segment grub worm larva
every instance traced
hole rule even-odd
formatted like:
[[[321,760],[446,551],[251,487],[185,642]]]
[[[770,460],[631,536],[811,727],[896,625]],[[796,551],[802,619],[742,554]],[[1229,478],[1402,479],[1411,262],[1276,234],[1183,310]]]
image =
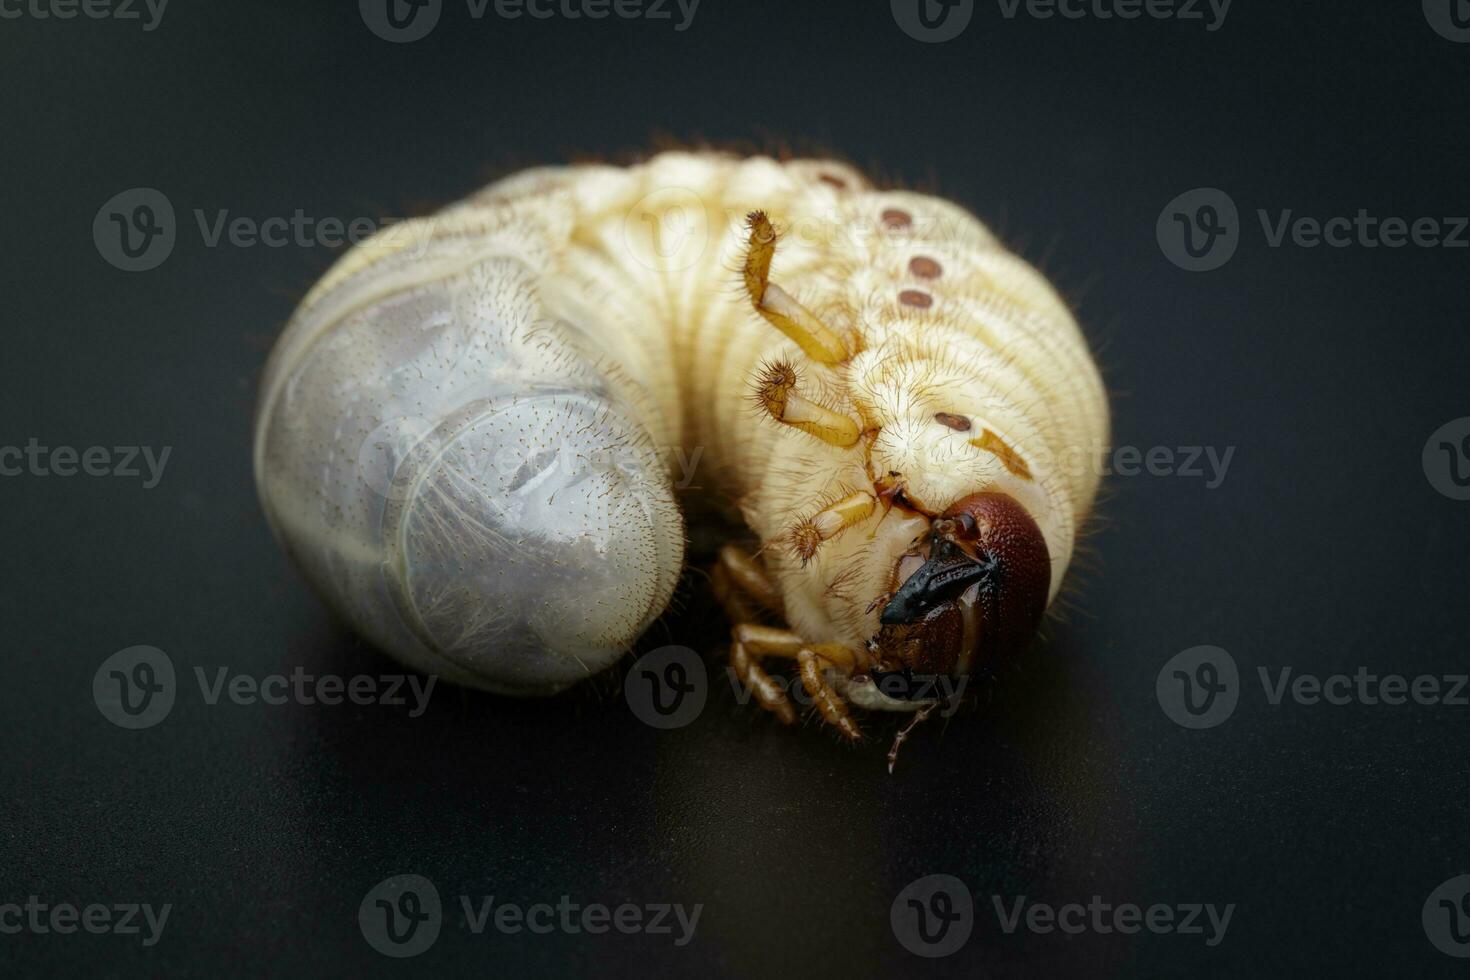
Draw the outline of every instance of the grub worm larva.
[[[762,546],[757,556],[726,547],[713,570],[713,584],[734,620],[730,661],[764,706],[788,722],[796,713],[762,664],[784,659],[798,672],[820,717],[851,738],[860,732],[849,708],[923,711],[931,702],[887,681],[986,670],[1022,651],[1058,590],[1094,495],[1109,423],[1105,392],[1081,332],[1051,286],[962,208],[928,195],[877,189],[844,164],[672,152],[630,169],[596,165],[528,170],[433,216],[389,227],[346,254],[305,299],[273,351],[263,379],[253,454],[259,492],[274,532],[319,591],[367,637],[411,666],[460,683],[514,695],[550,695],[613,664],[666,607],[682,569],[685,537],[670,449],[699,464],[696,485],[734,503]],[[784,628],[756,624],[758,606],[784,621]]]

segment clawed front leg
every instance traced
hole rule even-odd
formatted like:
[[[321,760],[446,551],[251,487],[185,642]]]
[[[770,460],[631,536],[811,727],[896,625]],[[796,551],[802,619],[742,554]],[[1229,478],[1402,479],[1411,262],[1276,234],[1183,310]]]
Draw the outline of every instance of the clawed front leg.
[[[844,700],[827,678],[827,670],[836,670],[848,676],[866,668],[866,656],[840,644],[809,644],[791,630],[751,623],[752,602],[773,613],[784,614],[784,607],[778,590],[758,561],[731,545],[723,547],[711,575],[715,593],[733,622],[730,661],[737,677],[752,691],[758,703],[788,725],[796,721],[796,710],[780,684],[760,664],[765,657],[780,657],[797,662],[803,686],[823,720],[852,742],[861,739],[861,733]]]
[[[862,660],[850,648],[837,644],[808,644],[792,631],[746,623],[737,625],[732,629],[732,663],[737,673],[751,688],[760,703],[788,724],[796,719],[789,699],[772,678],[759,666],[758,659],[767,656],[783,657],[797,662],[804,687],[824,721],[834,727],[849,740],[859,740],[862,733],[848,711],[845,701],[826,678],[826,670],[834,669],[849,675],[863,666]]]

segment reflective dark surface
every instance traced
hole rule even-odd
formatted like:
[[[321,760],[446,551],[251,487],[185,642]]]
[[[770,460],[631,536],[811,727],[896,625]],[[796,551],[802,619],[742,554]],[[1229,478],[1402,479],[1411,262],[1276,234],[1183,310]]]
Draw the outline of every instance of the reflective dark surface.
[[[1464,967],[1432,944],[1420,915],[1438,885],[1469,871],[1467,707],[1270,702],[1281,675],[1470,673],[1465,564],[1470,505],[1435,491],[1420,460],[1431,432],[1469,412],[1465,248],[1270,245],[1281,216],[1444,218],[1469,213],[1470,45],[1439,36],[1418,5],[1235,4],[1217,31],[1198,21],[1039,18],[979,3],[964,34],[933,45],[906,36],[885,3],[807,5],[705,0],[684,32],[673,21],[474,18],[450,1],[431,35],[406,45],[375,38],[352,4],[170,4],[155,30],[116,20],[0,20],[5,348],[0,445],[173,447],[161,478],[0,477],[0,620],[7,624],[0,702],[0,902],[172,904],[160,942],[123,935],[0,933],[0,969],[8,975],[569,975],[1441,975]],[[1048,640],[1016,670],[978,686],[972,708],[918,729],[891,778],[882,760],[897,719],[868,719],[869,743],[853,749],[813,724],[790,732],[732,694],[717,655],[723,629],[696,576],[647,645],[682,644],[709,655],[709,702],[689,725],[660,732],[634,716],[613,677],[551,703],[520,703],[440,687],[418,718],[406,706],[207,704],[194,673],[383,675],[399,669],[334,624],[269,537],[255,502],[248,448],[256,379],[270,342],[333,252],[318,245],[208,245],[219,217],[383,218],[423,212],[519,166],[645,148],[662,133],[831,151],[965,202],[1076,299],[1115,393],[1115,442],[1204,475],[1115,475]],[[703,903],[693,936],[471,931],[460,896],[514,903]],[[1003,930],[993,902],[1087,903],[1236,905],[1225,936]],[[136,732],[110,723],[92,699],[93,673],[114,652],[145,643],[168,653],[182,689],[166,720]],[[135,186],[162,190],[178,214],[174,252],[152,272],[123,273],[99,256],[91,226],[104,201]],[[438,941],[413,960],[383,957],[364,940],[358,906],[379,881],[406,872],[432,880],[446,909]],[[1200,186],[1225,190],[1239,210],[1239,249],[1220,269],[1187,273],[1162,252],[1155,228],[1171,199]],[[952,874],[974,895],[974,932],[960,951],[930,962],[904,949],[889,909],[914,879]],[[1155,683],[1172,656],[1210,643],[1238,665],[1238,706],[1222,725],[1189,730],[1165,713]],[[1234,452],[1220,475],[1185,446]]]

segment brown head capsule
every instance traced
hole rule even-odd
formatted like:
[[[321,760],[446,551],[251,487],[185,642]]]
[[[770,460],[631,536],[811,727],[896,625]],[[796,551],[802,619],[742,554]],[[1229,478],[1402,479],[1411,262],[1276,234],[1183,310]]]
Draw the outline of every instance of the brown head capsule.
[[[1018,656],[1028,645],[1046,609],[1051,575],[1049,552],[1039,527],[1027,511],[1009,495],[978,492],[958,500],[943,512],[913,551],[901,557],[895,571],[895,590],[880,614],[880,632],[869,645],[877,660],[874,673],[897,671],[916,674],[957,676],[991,669]]]

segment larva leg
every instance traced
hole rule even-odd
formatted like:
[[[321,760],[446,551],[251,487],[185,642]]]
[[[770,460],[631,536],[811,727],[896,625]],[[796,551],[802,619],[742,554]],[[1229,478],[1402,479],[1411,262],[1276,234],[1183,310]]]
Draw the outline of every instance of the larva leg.
[[[759,603],[762,607],[779,616],[784,616],[784,605],[779,590],[761,565],[751,556],[735,546],[727,544],[720,549],[717,568],[723,575],[728,584]],[[744,621],[750,617],[732,617],[733,622]]]
[[[804,564],[813,557],[821,544],[847,528],[866,520],[874,511],[878,500],[871,494],[859,491],[831,504],[812,517],[801,521],[791,529],[790,538],[793,550]]]
[[[795,371],[788,363],[767,364],[756,381],[756,395],[763,408],[777,421],[800,430],[839,448],[847,448],[856,444],[861,434],[860,426],[852,418],[806,398],[795,390],[797,380]]]
[[[737,676],[755,695],[761,706],[776,715],[783,724],[792,725],[796,720],[795,710],[786,694],[759,664],[761,653],[753,653],[740,638],[741,632],[748,624],[740,624],[733,629],[730,657],[731,665]]]
[[[807,355],[824,364],[836,364],[846,361],[850,356],[848,344],[778,285],[769,281],[770,264],[775,253],[777,235],[764,211],[753,211],[747,218],[749,237],[743,272],[746,290],[757,311],[769,322],[801,347]]]
[[[807,649],[826,660],[833,666],[849,674],[868,669],[865,655],[843,644],[831,643],[809,644],[792,630],[741,622],[733,627],[732,634],[736,642],[743,644],[748,651],[759,656],[777,656],[796,661],[802,649]]]
[[[717,597],[736,624],[732,630],[731,664],[738,677],[751,689],[760,704],[787,724],[795,722],[795,711],[787,696],[758,662],[767,655],[794,658],[799,662],[803,684],[826,722],[838,728],[846,738],[856,741],[862,735],[849,715],[845,703],[825,678],[824,670],[831,667],[849,674],[866,663],[849,649],[835,644],[817,645],[827,656],[820,656],[791,630],[760,626],[744,620],[747,596],[774,613],[785,614],[779,593],[765,572],[754,559],[730,544],[722,548],[712,576]]]
[[[711,568],[710,577],[713,594],[721,606],[728,620],[733,623],[757,621],[758,612],[746,599],[746,595],[732,580],[729,572],[724,565],[717,563]]]
[[[789,724],[794,718],[794,711],[785,695],[757,663],[754,658],[776,656],[792,659],[798,663],[803,684],[824,720],[835,727],[850,740],[860,740],[861,732],[847,710],[846,703],[826,679],[825,670],[831,667],[848,675],[867,668],[866,657],[841,644],[807,644],[793,631],[744,623],[735,626],[732,631],[732,665],[750,686],[762,704]],[[773,694],[771,701],[780,705],[769,704],[765,694]]]
[[[847,709],[846,703],[834,689],[825,676],[826,668],[838,666],[804,647],[797,655],[803,684],[825,722],[838,729],[844,737],[855,742],[861,739],[861,731]]]
[[[761,658],[775,651],[772,638],[774,634],[795,636],[787,632],[753,624],[754,612],[747,603],[750,599],[776,614],[784,616],[784,608],[779,592],[756,561],[732,545],[722,547],[711,575],[715,594],[733,624],[730,663],[737,676],[753,693],[761,706],[774,714],[785,724],[795,724],[796,713],[787,695],[760,665]]]

